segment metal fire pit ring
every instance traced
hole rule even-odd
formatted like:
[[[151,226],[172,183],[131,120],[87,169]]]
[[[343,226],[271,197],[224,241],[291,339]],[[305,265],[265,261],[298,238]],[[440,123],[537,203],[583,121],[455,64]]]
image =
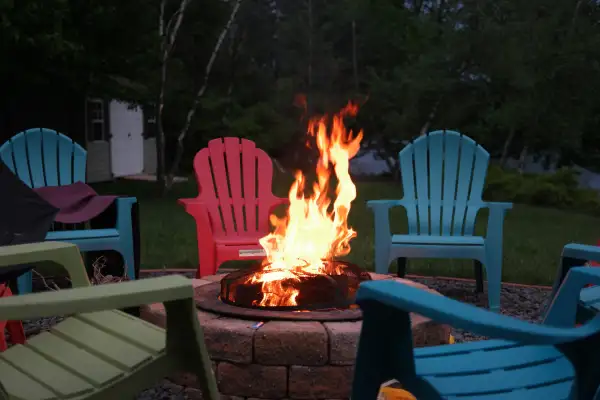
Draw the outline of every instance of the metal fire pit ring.
[[[204,311],[215,313],[225,316],[256,321],[280,320],[295,321],[318,321],[322,322],[341,321],[355,321],[362,320],[362,313],[359,308],[351,309],[331,309],[307,311],[279,311],[269,310],[262,308],[247,308],[224,303],[219,298],[221,287],[220,282],[215,282],[195,288],[195,300],[197,308]]]

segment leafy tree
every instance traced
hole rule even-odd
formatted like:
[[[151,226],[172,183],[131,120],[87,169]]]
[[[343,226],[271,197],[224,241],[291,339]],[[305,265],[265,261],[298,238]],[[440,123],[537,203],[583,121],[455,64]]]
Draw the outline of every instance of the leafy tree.
[[[152,94],[147,80],[155,62],[154,51],[156,44],[154,27],[156,19],[149,2],[137,0],[123,2],[112,0],[96,3],[80,0],[31,0],[25,1],[1,0],[0,5],[0,29],[2,62],[0,66],[0,80],[5,94],[33,94],[61,92],[93,93],[100,96],[141,99]],[[139,9],[149,9],[149,12],[139,13]]]
[[[164,136],[163,173],[177,171],[181,157],[182,169],[189,170],[194,153],[212,138],[231,135],[250,138],[294,168],[311,162],[303,148],[305,116],[335,111],[350,98],[362,105],[357,120],[347,122],[365,129],[364,147],[374,149],[397,172],[396,156],[404,141],[434,129],[456,129],[473,137],[503,162],[509,157],[551,154],[560,156],[564,165],[576,162],[587,167],[600,167],[599,108],[595,91],[600,85],[600,3],[589,0],[412,0],[403,2],[355,0],[244,0],[215,52],[236,1],[163,0],[91,3],[81,0],[0,0],[1,74],[5,105],[18,93],[50,94],[72,91],[164,104],[161,120]],[[166,33],[179,26],[175,41],[161,33],[160,20]],[[304,93],[307,109],[297,107],[293,99]],[[184,16],[177,26],[180,5],[186,4]],[[162,79],[163,65],[169,66],[166,79]],[[170,51],[165,65],[164,50]]]

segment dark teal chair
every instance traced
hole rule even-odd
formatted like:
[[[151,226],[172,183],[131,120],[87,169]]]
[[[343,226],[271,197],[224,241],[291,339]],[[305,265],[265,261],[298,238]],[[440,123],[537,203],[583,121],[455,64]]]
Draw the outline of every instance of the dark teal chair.
[[[561,256],[561,262],[558,269],[556,278],[554,282],[552,295],[555,294],[565,278],[569,270],[574,267],[583,266],[589,261],[600,262],[600,247],[595,245],[587,245],[571,243],[566,245],[563,249]],[[578,306],[577,322],[582,323],[592,318],[600,312],[600,286],[594,286],[583,288],[580,294]]]
[[[402,177],[404,196],[402,200],[375,200],[367,202],[368,207],[373,210],[375,221],[375,268],[377,273],[387,273],[391,261],[397,260],[399,276],[404,277],[407,258],[457,258],[474,260],[478,291],[483,291],[482,264],[485,268],[488,285],[488,299],[490,310],[499,311],[502,270],[503,238],[503,227],[505,212],[512,208],[512,203],[484,202],[482,197],[489,160],[488,152],[468,137],[454,131],[445,130],[432,132],[417,138],[399,153],[400,170]],[[406,211],[408,222],[408,234],[394,234],[390,233],[389,209],[401,205]],[[486,237],[474,236],[475,219],[479,211],[485,208],[489,209]]]
[[[86,151],[79,145],[66,136],[53,130],[42,128],[33,128],[17,134],[0,146],[0,158],[24,183],[33,188],[48,186],[68,185],[77,182],[86,182]],[[130,279],[136,279],[132,221],[131,214],[132,206],[138,201],[133,197],[121,197],[116,200],[117,214],[116,227],[108,229],[85,229],[54,231],[48,233],[45,240],[70,242],[78,246],[81,252],[91,251],[114,250],[120,253],[123,257],[127,274]],[[32,275],[30,271],[18,279],[19,294],[25,294],[32,291]]]
[[[581,288],[590,283],[600,284],[600,268],[575,267],[570,270],[552,302],[543,324],[535,324],[492,312],[392,281],[374,281],[361,284],[356,299],[363,312],[363,323],[359,343],[352,393],[352,400],[374,400],[382,383],[394,379],[420,400],[446,399],[459,400],[547,400],[560,399],[583,400],[600,399],[600,366],[600,316],[594,318],[581,327],[575,327],[575,323]],[[491,338],[490,340],[413,349],[410,312],[422,315],[435,321]]]

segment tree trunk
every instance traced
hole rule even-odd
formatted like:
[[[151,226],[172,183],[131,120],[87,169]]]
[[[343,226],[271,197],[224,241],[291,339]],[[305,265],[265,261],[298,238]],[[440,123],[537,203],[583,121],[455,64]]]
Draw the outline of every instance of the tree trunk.
[[[178,170],[184,150],[184,141],[190,129],[194,117],[201,99],[205,92],[208,86],[211,71],[222,44],[234,21],[241,4],[242,0],[237,0],[232,9],[231,13],[227,22],[218,38],[210,58],[205,69],[205,73],[202,85],[197,92],[190,108],[188,111],[184,125],[177,138],[177,145],[174,157],[168,174],[165,181],[165,189],[168,190],[171,188]]]
[[[308,12],[308,30],[309,28],[308,37],[308,65],[307,69],[308,89],[312,88],[313,78],[313,35],[313,25],[312,4],[312,0],[308,0],[307,4]]]
[[[313,17],[312,0],[307,0],[308,35],[308,46],[307,69],[307,78],[306,103],[306,115],[308,116],[312,114],[313,96],[312,97],[313,75]]]
[[[576,3],[571,21],[571,23],[569,31],[569,36],[571,37],[574,31],[575,24],[579,13],[580,8],[582,4],[582,0],[578,0]]]
[[[357,46],[356,27],[356,23],[354,19],[352,22],[352,57],[353,69],[354,87],[356,92],[358,92],[359,88],[358,66],[357,61]]]
[[[396,181],[400,179],[400,172],[399,161],[394,158],[389,157],[385,159],[387,165],[391,172],[392,178],[395,182]]]
[[[515,135],[515,129],[513,128],[512,127],[504,143],[503,148],[501,155],[500,162],[499,160],[500,167],[504,168],[506,164],[510,147]]]
[[[164,188],[165,186],[166,168],[165,136],[163,128],[162,113],[162,109],[164,105],[164,85],[161,81],[161,86],[160,93],[157,99],[155,110],[156,110],[156,125],[157,129],[156,134],[156,142],[155,140],[157,159],[157,181],[160,188]],[[162,65],[161,70],[166,69]]]
[[[400,170],[399,167],[399,163],[398,159],[393,157],[389,157],[389,154],[385,151],[381,150],[377,150],[378,155],[384,160],[392,176],[393,180],[398,180],[399,178],[399,174]]]
[[[156,137],[157,169],[157,181],[159,186],[164,191],[167,186],[166,151],[166,141],[163,124],[163,114],[167,75],[167,71],[168,61],[176,40],[178,32],[183,20],[187,7],[191,0],[181,0],[179,8],[171,17],[165,26],[165,9],[168,0],[161,0],[159,16],[159,33],[161,48],[160,79],[159,92],[157,96],[157,101],[155,109],[156,124],[157,128]]]
[[[437,112],[437,110],[441,101],[441,96],[440,96],[433,106],[429,115],[426,121],[422,127],[420,131],[420,136],[421,136],[425,135],[428,131],[431,124],[431,123],[435,117]]]
[[[528,151],[528,149],[527,145],[525,145],[522,150],[519,157],[518,168],[519,173],[521,173],[521,175],[524,171],[526,159]]]
[[[165,138],[162,119],[164,103],[164,97],[166,81],[166,70],[168,54],[166,54],[166,41],[167,41],[164,23],[164,15],[167,0],[162,0],[160,4],[159,23],[159,37],[161,41],[161,56],[159,88],[155,109],[156,127],[157,127],[156,136],[157,171],[157,181],[160,188],[164,188],[165,184],[166,167],[165,160]]]

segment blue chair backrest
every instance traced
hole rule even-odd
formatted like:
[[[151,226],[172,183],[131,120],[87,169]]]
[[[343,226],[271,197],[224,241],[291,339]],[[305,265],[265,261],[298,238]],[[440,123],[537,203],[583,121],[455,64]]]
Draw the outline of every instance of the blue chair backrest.
[[[399,153],[399,157],[409,229],[409,234],[455,236],[472,235],[476,216],[479,207],[468,206],[468,201],[481,201],[489,161],[489,153],[471,139],[457,132],[456,131],[435,131],[417,138]]]
[[[48,186],[59,186],[74,183],[80,181],[85,183],[86,171],[86,151],[79,145],[66,136],[53,130],[42,128],[33,128],[17,134],[0,146],[0,158],[24,183],[33,188]]]

